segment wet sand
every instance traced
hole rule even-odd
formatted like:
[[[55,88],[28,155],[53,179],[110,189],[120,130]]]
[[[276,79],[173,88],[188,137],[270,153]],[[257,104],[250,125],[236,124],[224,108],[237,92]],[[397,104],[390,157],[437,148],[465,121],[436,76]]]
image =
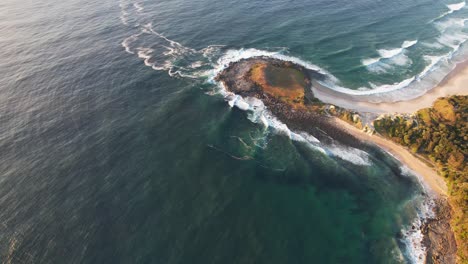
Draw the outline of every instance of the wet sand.
[[[374,103],[366,101],[366,97],[362,97],[362,101],[359,96],[353,95],[353,96],[341,93],[319,85],[316,82],[313,89],[314,95],[319,99],[324,102],[336,105],[345,108],[361,112],[382,113],[413,113],[421,109],[431,107],[435,100],[439,98],[454,95],[468,95],[468,61],[458,64],[452,72],[446,76],[441,83],[423,95],[414,99],[404,101],[384,103]]]
[[[371,135],[364,132],[340,119],[335,118],[336,124],[343,129],[355,137],[363,141],[371,142],[377,145],[389,153],[396,158],[410,169],[420,178],[421,182],[425,187],[426,191],[430,192],[433,191],[436,195],[445,196],[447,195],[447,187],[445,181],[437,173],[434,168],[432,168],[412,154],[409,150],[404,147],[382,137],[378,135]]]

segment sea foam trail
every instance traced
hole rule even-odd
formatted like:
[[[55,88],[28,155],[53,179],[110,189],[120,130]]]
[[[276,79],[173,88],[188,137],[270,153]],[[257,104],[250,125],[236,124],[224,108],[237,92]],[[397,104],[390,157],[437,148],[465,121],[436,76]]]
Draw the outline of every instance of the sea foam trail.
[[[145,65],[159,71],[167,71],[170,76],[177,76],[191,78],[195,79],[206,75],[208,69],[212,67],[210,60],[212,56],[218,52],[222,47],[222,45],[209,46],[200,50],[196,50],[185,46],[180,43],[170,39],[158,32],[154,30],[151,23],[140,25],[135,29],[136,33],[131,35],[123,40],[121,44],[127,53],[132,54],[136,54],[139,58],[143,60]]]
[[[166,71],[170,76],[197,79],[207,75],[208,70],[212,67],[211,58],[222,49],[223,45],[213,45],[200,50],[195,50],[169,38],[157,31],[153,29],[151,17],[144,14],[145,9],[143,3],[139,1],[136,2],[121,0],[119,4],[121,8],[121,21],[133,34],[123,40],[121,44],[127,53],[136,55],[143,61],[146,66],[158,71]]]

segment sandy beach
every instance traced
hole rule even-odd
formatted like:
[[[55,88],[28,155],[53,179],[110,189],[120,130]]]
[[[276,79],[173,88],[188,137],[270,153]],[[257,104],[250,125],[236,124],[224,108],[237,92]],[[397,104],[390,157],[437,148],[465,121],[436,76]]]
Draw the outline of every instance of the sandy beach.
[[[415,174],[426,191],[432,197],[435,204],[434,209],[435,217],[424,220],[421,230],[424,235],[423,242],[426,249],[425,263],[456,263],[457,244],[450,224],[452,217],[452,210],[447,198],[447,186],[443,178],[438,175],[434,168],[430,167],[411,153],[409,150],[376,134],[372,135],[366,133],[338,118],[334,118],[338,127],[346,131],[360,140],[370,142],[375,144],[389,153],[410,169]]]
[[[367,101],[364,97],[360,100],[359,96],[353,96],[345,94],[317,85],[313,89],[314,95],[322,101],[346,108],[361,112],[367,112],[380,114],[383,113],[412,113],[420,109],[431,107],[433,103],[437,98],[454,95],[468,95],[468,61],[458,64],[453,71],[449,74],[435,87],[423,95],[414,99],[404,101],[384,103],[372,103]]]
[[[426,190],[440,196],[447,196],[447,186],[443,179],[437,173],[434,168],[430,167],[411,153],[411,152],[402,146],[388,140],[378,135],[370,135],[360,130],[340,119],[335,118],[337,125],[339,126],[360,140],[374,143],[385,150],[404,164],[418,176]]]

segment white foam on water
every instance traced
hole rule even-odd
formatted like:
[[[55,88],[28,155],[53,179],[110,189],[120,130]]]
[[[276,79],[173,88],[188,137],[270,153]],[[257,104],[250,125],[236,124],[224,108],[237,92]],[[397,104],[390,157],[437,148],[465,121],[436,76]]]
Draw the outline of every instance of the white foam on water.
[[[223,95],[225,99],[231,107],[235,107],[248,112],[248,118],[251,122],[263,125],[267,129],[271,129],[274,133],[285,136],[292,140],[306,144],[309,148],[320,152],[325,155],[329,155],[331,153],[326,146],[321,145],[321,143],[318,139],[307,133],[302,131],[296,132],[291,131],[288,126],[277,119],[274,115],[269,112],[262,101],[256,98],[252,97],[243,98],[243,97],[227,91],[222,83],[218,83],[222,89],[218,92]]]
[[[431,49],[438,50],[443,48],[445,47],[441,44],[436,42],[423,42],[420,44],[426,47]]]
[[[435,43],[422,43],[424,46],[437,49],[441,49],[445,47],[451,48],[451,51],[441,55],[433,56],[423,55],[423,57],[429,64],[418,74],[403,81],[392,84],[387,84],[374,86],[372,90],[358,89],[354,90],[343,87],[332,82],[322,82],[323,85],[341,93],[349,94],[355,96],[366,96],[367,101],[380,102],[399,100],[406,98],[410,99],[421,95],[435,86],[453,67],[451,61],[454,55],[460,50],[462,46],[468,39],[468,34],[463,32],[466,23],[468,19],[453,18],[442,21],[435,22],[435,26],[442,34]],[[369,71],[379,73],[384,73],[398,66],[404,66],[413,62],[405,55],[406,47],[411,47],[417,44],[417,41],[405,41],[402,45],[401,53],[400,49],[386,50],[378,50],[381,57],[366,59],[362,61]],[[409,86],[413,87],[411,90],[403,89]],[[442,70],[439,74],[439,69]],[[407,93],[402,92],[407,90]]]
[[[450,34],[444,34],[437,39],[439,43],[443,44],[444,45],[453,49],[453,51],[457,51],[463,43],[467,40],[467,35],[464,33],[460,33],[454,32]]]
[[[454,4],[448,5],[446,6],[449,8],[451,12],[459,11],[460,10],[464,7],[465,7],[466,3],[465,1],[462,2]]]
[[[322,68],[309,62],[300,59],[296,57],[288,56],[281,53],[284,49],[277,51],[267,51],[250,48],[248,49],[232,50],[228,50],[223,56],[218,59],[216,68],[215,69],[215,73],[218,73],[227,68],[230,63],[239,61],[243,59],[246,59],[254,57],[261,57],[263,56],[290,62],[300,65],[308,69],[316,71],[325,75],[332,75]]]
[[[327,149],[332,155],[341,159],[352,163],[356,165],[365,166],[371,166],[372,164],[370,161],[368,153],[359,149],[343,146],[336,145],[332,145],[327,147]]]
[[[383,49],[378,50],[378,52],[380,55],[381,56],[380,59],[386,59],[391,58],[403,52],[404,49],[403,48],[399,48],[397,49],[393,49],[389,50]]]
[[[122,0],[119,1],[119,6],[121,10],[120,18],[121,22],[125,25],[126,25],[130,24],[128,22],[129,18],[129,14],[126,8],[126,3]]]
[[[413,82],[416,78],[417,77],[412,77],[407,79],[400,82],[397,82],[393,84],[380,85],[374,89],[370,90],[361,89],[355,90],[339,86],[329,83],[319,81],[321,84],[334,90],[345,94],[356,95],[372,95],[392,92],[393,91],[399,90],[406,87]]]
[[[380,56],[376,58],[368,58],[364,59],[361,61],[363,65],[368,67],[381,61],[382,60],[390,59],[405,52],[405,50],[417,44],[419,40],[407,40],[402,43],[402,44],[400,48],[390,49],[381,49],[377,50],[377,51]]]
[[[459,3],[446,5],[446,6],[448,9],[448,11],[444,12],[444,13],[434,19],[428,22],[430,23],[440,20],[453,13],[460,10],[466,6],[466,2],[464,1]]]
[[[406,49],[407,48],[411,47],[417,44],[418,42],[418,40],[406,40],[408,41],[404,41],[402,45],[402,48]]]
[[[425,60],[430,62],[418,76],[419,79],[423,78],[425,76],[429,73],[437,69],[435,67],[440,61],[444,59],[444,56],[424,56],[424,58]]]
[[[404,66],[412,64],[412,60],[407,56],[404,54],[400,54],[392,58],[391,63],[398,66]]]
[[[194,62],[189,66],[193,69],[199,68],[205,64],[203,61],[197,61],[195,62]]]
[[[411,225],[401,230],[404,237],[402,241],[405,245],[407,249],[408,254],[407,255],[410,260],[412,264],[422,264],[426,263],[426,256],[427,250],[423,243],[424,235],[421,230],[423,225],[427,220],[435,217],[434,210],[435,204],[433,200],[427,197],[417,209],[417,216]]]
[[[123,24],[127,26],[134,25],[138,25],[137,20],[136,22],[137,17],[136,14],[142,13],[144,9],[144,8],[141,3],[136,2],[134,3],[130,1],[126,0],[120,0],[119,3],[120,11],[121,9],[120,15],[120,19]]]
[[[424,197],[422,201],[418,202],[415,206],[416,211],[417,215],[411,225],[404,228],[401,231],[403,235],[402,241],[407,249],[407,256],[412,264],[424,264],[426,261],[426,249],[423,243],[424,235],[422,232],[422,227],[425,222],[429,219],[434,219],[435,215],[434,211],[435,205],[433,198],[429,196],[430,197]],[[410,177],[415,177],[419,181],[420,185],[427,191],[426,187],[420,178],[420,176],[403,164],[400,168],[401,174]]]
[[[464,28],[465,23],[468,19],[456,18],[451,18],[446,20],[435,22],[434,25],[442,34],[447,32],[449,30],[459,30],[454,32],[461,32]]]
[[[309,134],[305,132],[299,132],[298,135],[305,139],[307,142],[312,143],[320,143],[320,141],[316,138]]]
[[[138,12],[140,13],[144,11],[144,8],[142,4],[140,3],[133,3],[133,6],[137,11]]]
[[[367,58],[362,60],[362,64],[365,66],[368,66],[376,63],[380,61],[380,58]]]
[[[369,166],[372,164],[369,157],[369,154],[361,150],[336,144],[326,145],[321,143],[318,139],[307,133],[302,131],[296,132],[290,130],[287,125],[278,120],[275,116],[268,111],[262,101],[253,97],[242,98],[244,97],[228,92],[222,84],[219,85],[223,88],[221,94],[225,95],[225,99],[231,107],[235,107],[248,112],[248,119],[254,123],[261,124],[266,128],[270,128],[274,133],[287,136],[289,138],[294,141],[305,143],[310,148],[318,151],[325,155],[338,158],[345,161],[361,166]]]
[[[136,53],[132,50],[131,45],[134,41],[135,42],[142,33],[138,33],[140,34],[134,34],[129,37],[125,38],[121,44],[123,48],[124,46],[125,51],[130,54],[134,54]]]
[[[448,61],[459,51],[462,46],[468,39],[468,33],[464,32],[466,21],[467,23],[468,19],[452,18],[445,21],[440,21],[435,23],[437,29],[441,32],[441,36],[437,39],[440,44],[447,47],[451,48],[452,50],[446,54],[442,56]]]
[[[158,32],[154,30],[151,23],[147,23],[143,25],[135,27],[136,33],[124,39],[121,44],[127,53],[135,54],[144,61],[145,65],[159,71],[167,71],[170,76],[177,76],[195,79],[200,77],[207,76],[207,71],[206,67],[211,67],[212,64],[210,60],[212,55],[216,54],[223,46],[217,45],[209,46],[201,50],[196,50],[185,46],[180,43],[170,39]]]

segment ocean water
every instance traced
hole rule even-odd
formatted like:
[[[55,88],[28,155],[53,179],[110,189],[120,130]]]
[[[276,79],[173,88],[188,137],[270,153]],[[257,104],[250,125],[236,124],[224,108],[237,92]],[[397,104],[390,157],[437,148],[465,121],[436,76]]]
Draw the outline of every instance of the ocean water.
[[[326,86],[342,92],[387,101],[415,96],[434,86],[464,57],[468,14],[465,2],[420,0],[414,1],[378,1],[360,0],[343,3],[335,1],[149,1],[126,0],[82,1],[23,1],[5,0],[0,2],[0,251],[0,263],[421,263],[425,259],[418,227],[424,217],[430,216],[430,202],[417,177],[389,155],[370,145],[349,146],[341,138],[326,138],[290,130],[273,116],[257,101],[228,94],[212,77],[230,62],[258,55],[263,55],[292,61],[327,74]]]

